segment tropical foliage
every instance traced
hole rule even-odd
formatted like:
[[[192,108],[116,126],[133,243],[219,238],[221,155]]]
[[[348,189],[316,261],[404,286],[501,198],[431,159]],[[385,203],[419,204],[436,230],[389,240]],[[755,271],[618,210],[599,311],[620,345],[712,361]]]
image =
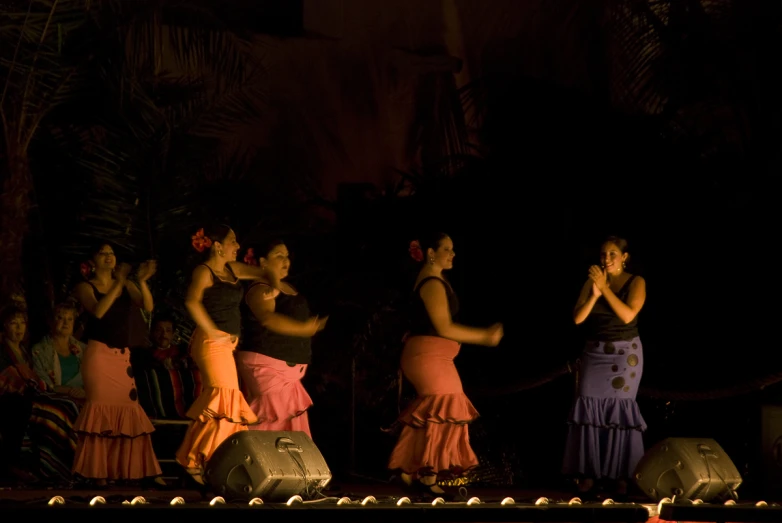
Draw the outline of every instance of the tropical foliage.
[[[0,116],[2,120],[2,168],[0,172],[3,182],[0,204],[0,248],[4,252],[0,264],[0,292],[7,294],[21,289],[23,244],[30,227],[30,213],[35,199],[29,152],[44,120],[53,109],[71,98],[74,83],[89,57],[83,55],[71,56],[68,38],[82,28],[87,21],[85,10],[90,2],[69,0],[21,1],[5,2],[0,30]]]
[[[10,175],[6,179],[3,220],[9,220],[0,243],[17,249],[16,255],[3,258],[13,266],[2,274],[21,276],[21,242],[25,235],[34,187],[41,202],[57,204],[58,215],[40,217],[46,234],[38,239],[56,247],[54,264],[83,256],[87,245],[101,239],[113,241],[124,252],[139,257],[157,256],[172,238],[186,239],[205,216],[225,216],[241,209],[247,221],[260,221],[250,197],[270,188],[269,178],[261,176],[268,144],[257,137],[268,124],[268,78],[264,61],[264,45],[250,27],[258,24],[249,3],[226,8],[220,2],[31,0],[11,3],[1,33],[5,37],[3,109]],[[27,158],[31,146],[36,148],[34,185]],[[288,186],[306,187],[306,182],[289,175]],[[59,214],[63,202],[72,201],[68,215]],[[260,174],[250,179],[244,176],[249,172]]]

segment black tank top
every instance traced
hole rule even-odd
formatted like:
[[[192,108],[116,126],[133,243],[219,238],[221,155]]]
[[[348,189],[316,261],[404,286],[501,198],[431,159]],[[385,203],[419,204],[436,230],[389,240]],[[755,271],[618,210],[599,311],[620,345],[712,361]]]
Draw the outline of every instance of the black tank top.
[[[240,307],[244,293],[243,287],[240,280],[236,277],[228,264],[226,270],[236,279],[232,282],[221,280],[208,265],[204,264],[212,274],[213,285],[203,290],[202,303],[208,314],[218,329],[229,334],[239,336],[241,332],[241,316]]]
[[[625,341],[630,340],[638,336],[637,322],[638,316],[627,324],[617,316],[603,296],[597,300],[586,322],[587,332],[587,339],[590,341]],[[631,282],[635,279],[636,275],[631,275],[615,295],[626,304],[628,299]]]
[[[102,317],[98,318],[90,313],[85,329],[86,339],[101,342],[112,348],[129,348],[144,344],[147,337],[147,327],[140,308],[133,302],[127,288],[123,286],[122,292]],[[98,290],[96,286],[89,282],[88,283],[92,288],[97,300],[101,299],[106,295]]]
[[[424,302],[420,295],[420,290],[424,283],[430,280],[437,280],[444,286],[448,302],[451,318],[455,322],[459,311],[459,302],[457,297],[450,284],[443,279],[435,276],[431,276],[423,279],[414,290],[414,294],[411,305],[410,328],[409,335],[439,336],[435,328],[432,323]]]
[[[311,338],[285,335],[273,332],[262,325],[251,311],[245,300],[243,319],[244,337],[239,350],[258,353],[293,364],[309,364],[311,360]],[[275,312],[289,317],[295,320],[303,322],[307,321],[311,315],[310,307],[306,299],[300,294],[291,295],[280,292],[275,299]],[[254,287],[267,284],[256,282],[248,288],[248,292]]]

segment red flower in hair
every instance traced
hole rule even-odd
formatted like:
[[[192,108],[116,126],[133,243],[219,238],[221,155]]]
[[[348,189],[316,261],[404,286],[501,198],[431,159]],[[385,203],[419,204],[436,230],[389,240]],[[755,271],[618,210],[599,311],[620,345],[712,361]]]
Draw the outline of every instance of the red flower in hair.
[[[243,259],[244,263],[248,265],[257,266],[258,262],[254,256],[254,252],[252,248],[249,248],[246,253]]]
[[[80,272],[85,279],[88,279],[93,271],[94,267],[94,265],[92,261],[88,261],[86,262],[82,262],[80,265]]]
[[[200,228],[195,235],[191,236],[191,241],[192,245],[198,252],[202,252],[211,246],[212,242],[210,238],[204,235],[204,229]]]
[[[424,260],[424,255],[418,240],[415,240],[410,243],[409,248],[409,253],[415,261],[420,262]]]

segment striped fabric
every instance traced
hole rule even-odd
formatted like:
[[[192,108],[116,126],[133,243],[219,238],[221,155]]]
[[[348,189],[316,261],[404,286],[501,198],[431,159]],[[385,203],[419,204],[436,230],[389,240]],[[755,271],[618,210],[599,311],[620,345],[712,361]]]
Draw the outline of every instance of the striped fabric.
[[[155,419],[186,419],[186,412],[202,391],[201,373],[196,369],[167,369],[161,366],[149,367],[142,368],[137,366],[134,371],[139,403],[150,418]]]
[[[25,433],[22,446],[22,456],[25,462],[36,468],[32,472],[41,479],[55,482],[70,481],[75,449],[77,442],[77,435],[73,427],[80,408],[67,397],[46,393],[41,393],[32,398],[32,409],[28,427]]]
[[[2,344],[0,354],[0,394],[24,395],[23,398],[31,404],[30,416],[22,439],[21,460],[27,470],[42,480],[57,483],[70,482],[77,437],[73,427],[80,408],[67,397],[46,391],[46,384],[33,372],[29,359],[29,355],[23,347],[15,348],[7,344]],[[21,423],[27,420],[12,420],[12,422]]]

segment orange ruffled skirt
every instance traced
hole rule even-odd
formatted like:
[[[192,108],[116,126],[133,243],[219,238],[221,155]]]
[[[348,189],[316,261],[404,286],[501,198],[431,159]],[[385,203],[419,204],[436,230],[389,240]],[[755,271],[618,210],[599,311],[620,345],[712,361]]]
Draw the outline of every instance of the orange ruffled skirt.
[[[138,402],[138,396],[130,360],[130,351],[126,348],[111,348],[100,342],[90,340],[87,344],[81,365],[86,401],[74,425],[79,437],[73,465],[73,472],[86,478],[101,479],[137,479],[162,475],[161,469],[153,449],[150,435],[155,429]]]
[[[402,471],[417,477],[435,474],[441,476],[459,476],[480,463],[469,443],[468,425],[480,415],[465,395],[454,361],[460,349],[459,343],[443,338],[431,336],[414,336],[406,340],[401,359],[401,368],[404,375],[414,386],[418,396],[397,420],[404,426],[389,460],[389,469]]]
[[[239,388],[237,369],[233,354],[239,340],[231,341],[228,333],[218,339],[207,339],[202,329],[195,329],[191,343],[191,354],[202,374],[203,390],[186,414],[192,421],[176,454],[176,461],[190,472],[200,474],[205,463],[222,442],[235,433],[246,430],[248,425],[258,423],[257,418],[248,405]]]
[[[304,364],[296,364],[292,366],[282,360],[258,353],[240,350],[237,354],[237,364],[244,388],[245,396],[249,402],[250,407],[261,422],[248,428],[255,430],[282,431],[304,431],[311,439],[307,410],[312,406],[313,402],[301,383],[308,366]]]

